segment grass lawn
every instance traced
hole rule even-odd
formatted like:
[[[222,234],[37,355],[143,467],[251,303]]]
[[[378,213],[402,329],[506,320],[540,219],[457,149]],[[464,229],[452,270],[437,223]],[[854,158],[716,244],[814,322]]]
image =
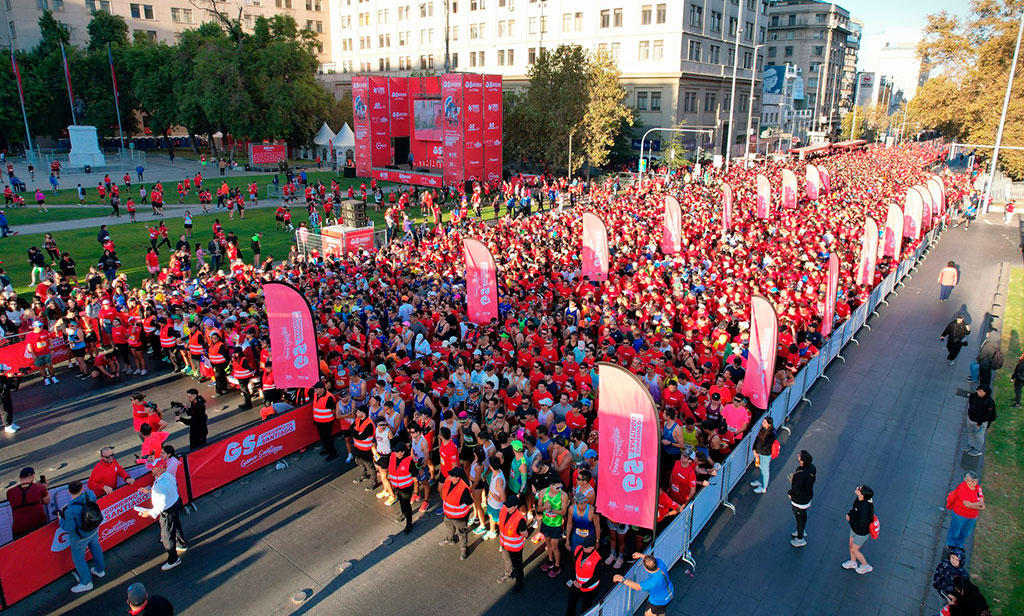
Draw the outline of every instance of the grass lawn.
[[[988,600],[994,614],[1007,616],[1024,614],[1024,500],[1021,496],[1024,490],[1024,411],[1012,408],[1013,386],[1010,377],[1024,346],[1024,269],[1017,267],[1012,270],[1002,332],[1002,339],[1005,362],[1004,368],[996,372],[995,387],[997,418],[988,432],[982,482],[985,491],[986,509],[979,517],[970,571]]]
[[[18,225],[33,224],[54,221],[76,220],[80,219],[104,217],[110,214],[109,208],[100,209],[96,208],[50,208],[47,213],[39,213],[35,205],[22,208],[12,208],[8,207],[4,210],[12,231],[18,231]]]

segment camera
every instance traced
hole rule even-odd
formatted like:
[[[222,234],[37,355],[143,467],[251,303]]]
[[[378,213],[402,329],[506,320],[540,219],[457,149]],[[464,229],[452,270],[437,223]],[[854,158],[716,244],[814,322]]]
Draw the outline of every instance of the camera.
[[[173,410],[176,420],[180,421],[181,416],[183,413],[187,415],[187,409],[181,402],[175,401],[170,402],[170,408]]]
[[[152,402],[145,402],[145,407],[150,409],[154,411],[158,409],[158,405],[156,403]]]

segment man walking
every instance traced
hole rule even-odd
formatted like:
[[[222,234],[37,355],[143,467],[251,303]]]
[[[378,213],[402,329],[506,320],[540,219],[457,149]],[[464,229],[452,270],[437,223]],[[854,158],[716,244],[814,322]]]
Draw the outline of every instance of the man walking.
[[[968,403],[968,420],[967,424],[968,438],[968,444],[962,450],[971,456],[980,456],[983,452],[986,430],[996,418],[996,411],[994,401],[991,396],[991,388],[986,385],[979,385],[975,392],[970,395]]]
[[[1011,378],[1014,385],[1014,391],[1015,395],[1014,399],[1013,408],[1021,408],[1021,401],[1022,391],[1024,391],[1024,354],[1018,360]],[[2,381],[0,381],[0,388],[2,388]],[[0,389],[0,393],[4,390]]]
[[[938,278],[938,283],[940,286],[940,295],[939,302],[947,301],[953,289],[958,283],[959,274],[954,261],[949,261],[946,266],[940,272]]]
[[[92,491],[84,488],[81,481],[75,480],[68,485],[71,501],[60,513],[60,528],[68,534],[72,559],[79,583],[70,589],[74,593],[83,593],[93,589],[92,576],[102,579],[105,575],[104,555],[98,537],[99,526],[104,519],[96,502],[96,497]],[[86,559],[86,550],[91,551],[93,559],[91,568]]]
[[[142,583],[137,582],[130,585],[127,590],[127,602],[129,609],[129,613],[133,616],[173,616],[174,609],[171,603],[164,597],[160,595],[151,595]],[[171,155],[173,163],[173,151]]]
[[[179,555],[187,550],[180,519],[180,513],[183,508],[179,497],[176,479],[172,473],[167,472],[167,461],[159,460],[154,464],[153,473],[155,478],[151,488],[140,488],[140,492],[151,494],[152,507],[138,512],[144,517],[159,518],[161,542],[167,553],[167,562],[161,566],[161,570],[166,571],[177,567],[181,562]]]
[[[816,467],[812,464],[813,458],[806,450],[801,450],[798,456],[798,467],[791,477],[791,488],[789,492],[792,509],[796,523],[796,529],[790,544],[795,547],[801,547],[806,546],[805,533],[805,528],[807,520],[807,513],[813,497],[813,488],[816,477]]]
[[[951,322],[946,327],[940,336],[940,341],[945,340],[948,353],[947,358],[949,365],[953,365],[957,356],[966,344],[966,340],[970,332],[970,326],[965,322],[963,314],[957,314]]]

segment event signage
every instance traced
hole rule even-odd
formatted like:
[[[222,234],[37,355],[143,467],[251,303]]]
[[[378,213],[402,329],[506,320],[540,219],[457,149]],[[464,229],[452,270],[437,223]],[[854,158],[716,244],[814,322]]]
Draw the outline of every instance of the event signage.
[[[824,194],[828,194],[831,192],[830,175],[824,165],[818,165],[817,168],[820,181],[819,188],[819,192],[824,192]]]
[[[921,193],[911,186],[907,191],[903,214],[904,223],[903,236],[915,240],[920,237],[923,202]]]
[[[914,187],[920,194],[922,199],[922,222],[921,231],[932,228],[933,220],[934,207],[933,207],[931,194],[926,185],[919,185]]]
[[[663,226],[662,249],[663,253],[667,255],[676,253],[680,251],[682,247],[681,208],[677,198],[670,196],[666,196],[664,206],[665,208]]]
[[[795,173],[788,169],[782,169],[782,206],[786,209],[792,209],[796,207],[797,197],[797,181]]]
[[[468,73],[464,75],[464,86],[463,90],[464,104],[464,172],[466,179],[482,179],[484,175],[484,76],[477,74]]]
[[[251,165],[269,165],[276,166],[281,161],[287,159],[287,145],[284,143],[249,143],[249,156]]]
[[[463,99],[464,87],[464,74],[446,74],[441,76],[441,93],[443,124],[443,179],[445,183],[455,183],[463,180],[464,158],[464,144],[465,140]]]
[[[731,186],[725,182],[722,187],[723,212],[722,213],[722,225],[723,235],[730,233],[732,226],[732,218],[733,192]]]
[[[883,241],[884,249],[884,255],[892,258],[898,260],[901,252],[904,224],[904,218],[902,210],[896,204],[890,204],[888,210],[887,218]]]
[[[745,365],[746,372],[742,385],[742,392],[756,408],[764,410],[768,407],[777,354],[778,321],[775,309],[767,299],[761,296],[752,296],[751,301],[751,310],[748,355]]]
[[[805,191],[808,199],[812,201],[817,200],[820,192],[820,177],[818,169],[815,165],[809,163],[806,167],[806,174]]]
[[[352,79],[353,111],[353,127],[355,146],[355,152],[356,172],[358,176],[367,177],[371,175],[372,159],[372,151],[370,117],[368,106],[369,96],[369,77],[356,75]]]
[[[829,255],[827,276],[826,293],[824,304],[824,311],[821,326],[821,333],[822,337],[827,337],[832,333],[835,317],[835,313],[838,290],[839,262],[834,252]]]
[[[587,212],[582,215],[582,268],[584,277],[592,281],[607,282],[609,269],[609,260],[608,237],[606,227],[602,220],[593,213]]]
[[[274,281],[263,284],[273,367],[276,385],[283,389],[312,387],[319,379],[319,365],[315,330],[309,304],[300,292],[288,283]]]
[[[771,188],[768,178],[761,174],[756,175],[756,217],[759,219],[767,219],[769,215],[771,195]]]
[[[870,286],[873,284],[878,254],[878,250],[879,236],[877,224],[873,218],[869,216],[865,220],[860,259],[857,272],[857,284],[861,286]]]
[[[633,374],[619,365],[598,361],[599,397],[598,420],[600,424],[598,447],[601,454],[598,460],[598,477],[596,508],[600,514],[615,522],[649,529],[653,528],[656,514],[660,428],[655,404],[646,386]]]
[[[492,254],[482,242],[472,239],[464,239],[464,247],[467,309],[469,320],[476,324],[487,324],[498,316],[497,272]]]

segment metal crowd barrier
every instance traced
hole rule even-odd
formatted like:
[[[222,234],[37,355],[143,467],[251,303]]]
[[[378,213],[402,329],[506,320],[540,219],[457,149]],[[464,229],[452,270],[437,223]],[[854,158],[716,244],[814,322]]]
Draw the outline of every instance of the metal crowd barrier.
[[[750,432],[735,448],[718,470],[710,485],[700,490],[692,501],[665,528],[660,530],[653,545],[648,547],[646,553],[652,553],[671,567],[681,560],[695,569],[696,565],[689,547],[722,505],[736,512],[727,496],[743,479],[752,463],[754,441],[757,429]],[[841,350],[866,323],[869,314],[876,309],[914,267],[938,237],[940,229],[932,229],[922,238],[921,245],[872,291],[867,303],[857,308],[845,322],[837,326],[820,350],[796,375],[793,385],[783,391],[772,401],[766,414],[771,416],[777,428],[787,429],[784,423],[821,376],[828,380],[824,373],[829,363],[840,355]],[[635,591],[620,584],[614,586],[599,604],[587,611],[584,616],[624,616],[634,614],[646,598],[646,593]],[[624,574],[624,578],[639,582],[648,576],[639,559]],[[762,419],[757,418],[755,427]]]

